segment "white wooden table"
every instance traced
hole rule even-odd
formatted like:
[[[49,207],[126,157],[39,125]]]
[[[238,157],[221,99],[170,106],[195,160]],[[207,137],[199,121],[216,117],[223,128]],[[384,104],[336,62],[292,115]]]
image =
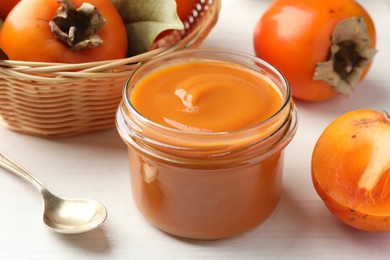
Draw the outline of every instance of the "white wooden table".
[[[389,259],[390,233],[366,233],[352,229],[342,224],[329,213],[315,192],[311,182],[310,163],[312,149],[321,132],[333,119],[342,113],[359,108],[367,108],[390,111],[390,2],[385,0],[360,0],[362,4],[369,10],[377,27],[379,51],[369,74],[350,98],[339,97],[324,103],[309,103],[297,102],[300,119],[300,126],[295,138],[286,150],[283,196],[277,209],[266,222],[242,236],[231,239],[209,242],[183,240],[169,236],[150,225],[140,214],[133,203],[131,197],[126,149],[115,129],[63,139],[47,139],[25,135],[0,127],[0,149],[37,176],[52,192],[68,197],[86,197],[99,200],[107,206],[109,213],[108,221],[99,229],[82,235],[58,235],[46,229],[42,221],[42,201],[38,192],[22,180],[0,168],[0,259],[279,259]],[[204,43],[202,47],[217,47],[237,50],[253,54],[252,35],[255,24],[270,1],[254,0],[223,0],[223,5],[218,23]]]

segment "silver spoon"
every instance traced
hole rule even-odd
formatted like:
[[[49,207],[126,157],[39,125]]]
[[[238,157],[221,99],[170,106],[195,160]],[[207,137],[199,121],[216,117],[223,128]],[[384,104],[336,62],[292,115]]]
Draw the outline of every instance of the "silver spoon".
[[[85,199],[64,199],[56,196],[41,184],[41,182],[15,163],[0,152],[0,166],[21,177],[33,185],[42,194],[44,202],[44,210],[43,219],[45,224],[53,230],[60,233],[73,234],[87,232],[101,226],[107,217],[107,210],[101,203],[93,200]]]

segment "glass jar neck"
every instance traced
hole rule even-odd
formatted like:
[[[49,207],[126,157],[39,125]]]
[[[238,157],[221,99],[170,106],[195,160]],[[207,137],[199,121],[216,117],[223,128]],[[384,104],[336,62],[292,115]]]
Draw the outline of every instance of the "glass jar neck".
[[[279,113],[269,120],[257,126],[238,131],[230,132],[204,133],[186,133],[163,127],[146,120],[130,107],[130,109],[122,103],[117,112],[117,124],[120,134],[126,143],[143,153],[164,160],[179,163],[190,162],[195,164],[194,160],[204,163],[204,160],[212,160],[216,161],[227,160],[243,160],[243,156],[247,160],[254,158],[261,159],[272,155],[283,150],[292,139],[297,129],[297,112],[293,102],[289,102]]]

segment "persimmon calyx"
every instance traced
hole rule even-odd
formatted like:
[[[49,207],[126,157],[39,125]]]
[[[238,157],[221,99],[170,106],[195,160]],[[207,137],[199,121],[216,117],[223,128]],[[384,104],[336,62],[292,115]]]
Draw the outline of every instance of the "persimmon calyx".
[[[57,39],[68,46],[71,50],[80,50],[89,47],[96,47],[102,44],[104,40],[97,34],[106,23],[105,18],[101,16],[96,7],[89,3],[85,2],[76,10],[71,0],[57,0],[63,5],[57,10],[56,15],[49,23],[51,29]]]
[[[363,188],[370,192],[375,186],[386,171],[390,169],[390,130],[390,119],[388,113],[384,112],[384,124],[382,124],[383,121],[381,121],[380,125],[374,129],[367,130],[373,138],[374,143],[372,153],[369,162],[358,183],[359,188]]]
[[[332,35],[332,45],[330,51],[330,57],[328,61],[317,63],[313,77],[314,80],[322,80],[330,84],[335,92],[348,96],[359,82],[366,66],[371,63],[377,51],[373,48],[369,47],[371,40],[367,30],[367,26],[364,17],[353,17],[340,21],[336,26]]]

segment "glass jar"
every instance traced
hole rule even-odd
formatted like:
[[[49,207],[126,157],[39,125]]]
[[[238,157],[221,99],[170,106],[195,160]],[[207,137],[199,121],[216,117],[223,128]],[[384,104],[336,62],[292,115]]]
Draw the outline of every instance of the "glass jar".
[[[120,135],[128,147],[132,195],[139,210],[153,225],[166,232],[176,236],[194,239],[219,239],[238,235],[256,226],[270,216],[277,205],[281,194],[284,148],[292,140],[297,128],[297,112],[292,100],[290,88],[285,78],[273,66],[253,56],[233,51],[214,49],[196,49],[180,51],[154,58],[141,66],[131,75],[124,87],[122,101],[117,111],[116,122]],[[267,119],[253,126],[228,132],[186,132],[161,125],[149,120],[137,112],[130,100],[131,93],[138,81],[146,75],[177,62],[190,62],[194,60],[208,62],[212,60],[233,63],[237,69],[246,69],[269,81],[281,97],[282,105],[277,112]]]

